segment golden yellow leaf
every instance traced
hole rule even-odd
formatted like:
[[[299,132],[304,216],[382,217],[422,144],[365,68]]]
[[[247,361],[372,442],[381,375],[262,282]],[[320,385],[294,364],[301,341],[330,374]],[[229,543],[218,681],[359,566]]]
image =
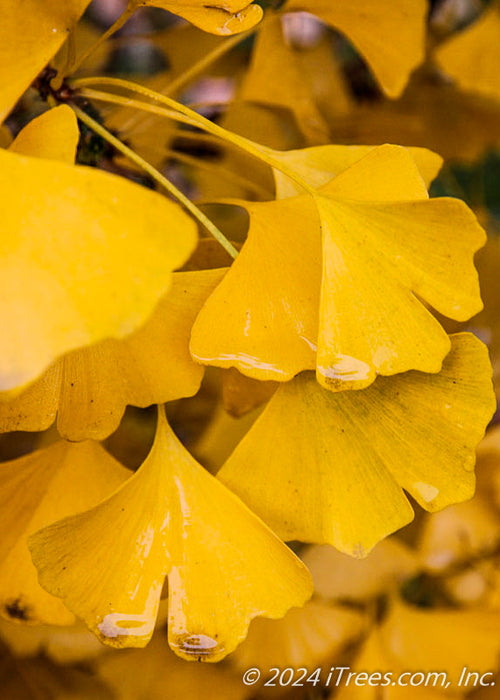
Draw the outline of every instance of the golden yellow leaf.
[[[328,145],[287,151],[275,154],[282,163],[298,174],[311,186],[319,188],[351,166],[373,150],[376,146],[357,146]],[[442,157],[425,148],[413,148],[408,149],[427,187],[437,175],[443,163]],[[277,199],[302,194],[302,188],[288,177],[276,169],[273,169],[276,186]]]
[[[391,97],[398,97],[403,90],[413,69],[423,61],[425,40],[425,23],[427,11],[427,0],[399,0],[396,4],[390,0],[334,0],[288,0],[285,6],[285,11],[304,11],[314,14],[347,36],[367,62],[384,92]]]
[[[319,203],[322,219],[323,243],[323,270],[317,360],[317,378],[325,387],[335,390],[364,388],[374,381],[376,374],[390,375],[413,369],[431,373],[438,372],[449,349],[449,341],[443,328],[419,299],[424,300],[445,316],[459,320],[466,320],[482,307],[477,274],[473,265],[473,254],[484,242],[484,233],[472,213],[462,201],[449,199],[389,203],[339,202],[323,197]]]
[[[350,644],[357,640],[363,630],[364,618],[361,612],[310,600],[303,608],[292,608],[281,620],[255,619],[251,624],[247,638],[229,659],[242,671],[252,667],[263,669],[278,667],[282,669],[290,667],[297,669],[303,667],[312,671],[321,664],[337,656]]]
[[[333,393],[320,388],[311,374],[304,374],[280,387],[266,408],[216,476],[241,497],[282,539],[332,544],[343,552],[362,558],[379,540],[412,520],[413,511],[402,490],[406,490],[426,510],[439,510],[450,504],[471,498],[474,491],[474,452],[495,409],[490,377],[491,371],[485,346],[469,333],[452,336],[452,350],[445,360],[441,373],[434,375],[412,372],[389,378],[380,378],[367,390],[353,394],[349,392]]]
[[[63,3],[58,0],[46,0],[42,3],[37,0],[3,0],[2,5],[2,20],[0,28],[0,121],[2,121],[20,97],[61,46],[88,5],[91,0],[69,0]]]
[[[104,643],[117,647],[146,645],[153,632],[163,581],[168,576],[169,621],[168,626],[169,643],[176,653],[189,660],[218,661],[232,651],[245,636],[251,619],[256,616],[282,617],[290,607],[302,605],[312,592],[310,577],[304,566],[282,542],[228,490],[194,460],[176,438],[160,411],[156,440],[150,455],[136,474],[109,498],[92,510],[56,523],[31,537],[30,546],[41,584],[64,601]]]
[[[296,116],[297,126],[306,138],[307,142],[312,144],[329,142],[330,138],[328,125],[315,103],[307,76],[302,73],[293,49],[284,42],[281,18],[277,15],[270,14],[265,18],[259,31],[250,66],[243,80],[240,93],[241,99],[260,104],[288,109]],[[324,65],[321,70],[327,70]]]
[[[5,391],[20,387],[36,378],[49,364],[66,351],[110,337],[124,337],[145,321],[169,285],[172,270],[182,264],[195,245],[196,227],[192,220],[176,205],[164,197],[118,177],[92,169],[0,151],[0,178],[3,204],[2,241],[0,248],[0,323],[6,340],[0,349],[0,390]]]
[[[244,247],[221,283],[208,299],[194,323],[190,346],[193,357],[198,361],[223,367],[235,367],[242,373],[255,379],[285,381],[303,369],[313,369],[315,365],[321,278],[321,241],[318,216],[312,198],[301,197],[266,203],[238,202],[250,213],[250,229]]]
[[[27,622],[43,622],[51,624],[71,624],[74,620],[73,616],[58,599],[51,596],[38,585],[36,572],[27,547],[27,535],[63,517],[93,506],[108,495],[127,478],[128,472],[97,443],[89,442],[74,444],[59,440],[52,445],[15,460],[0,465],[0,505],[2,537],[0,545],[0,614],[8,619]]]
[[[454,36],[437,49],[435,56],[439,65],[447,74],[451,75],[462,89],[479,93],[485,96],[500,100],[500,7],[497,2],[493,2],[473,24]]]
[[[158,7],[169,11],[187,20],[196,26],[208,32],[224,36],[240,33],[249,30],[260,21],[263,15],[261,7],[252,3],[251,0],[214,0],[209,4],[201,0],[129,0],[129,6],[133,7],[148,6]]]
[[[253,690],[242,683],[241,676],[224,665],[188,664],[176,657],[168,647],[166,633],[159,629],[146,649],[111,652],[99,659],[97,667],[98,674],[115,693],[119,700],[179,700],[183,698],[210,700],[241,700],[253,694]]]
[[[76,117],[73,111],[66,105],[60,105],[35,118],[23,128],[9,147],[9,151],[23,155],[58,160],[70,165],[74,164],[78,141],[80,136]]]
[[[415,574],[418,566],[416,554],[393,537],[380,542],[365,559],[359,560],[348,557],[328,545],[314,545],[308,548],[302,558],[312,575],[316,594],[326,600],[337,600],[366,601],[388,592],[399,585],[404,580]]]
[[[73,351],[59,360],[25,391],[9,401],[0,402],[0,432],[19,430],[44,430],[51,424],[58,412],[57,428],[62,436],[71,440],[104,439],[117,428],[127,405],[143,407],[193,395],[199,390],[204,368],[193,362],[189,353],[189,341],[192,324],[202,304],[224,274],[224,269],[173,273],[172,287],[162,299],[147,322],[131,335],[121,340],[109,339],[92,346]]]
[[[481,308],[477,275],[473,265],[473,254],[483,243],[485,234],[463,201],[448,199],[427,199],[426,187],[407,149],[395,146],[384,146],[374,149],[321,188],[316,196],[304,195],[266,203],[236,202],[251,214],[248,240],[229,272],[204,305],[192,329],[191,352],[199,362],[235,368],[254,379],[286,381],[302,370],[316,368],[319,381],[332,390],[361,389],[372,383],[377,374],[390,375],[413,369],[437,373],[449,348],[449,337],[420,299],[450,318],[465,320]]]

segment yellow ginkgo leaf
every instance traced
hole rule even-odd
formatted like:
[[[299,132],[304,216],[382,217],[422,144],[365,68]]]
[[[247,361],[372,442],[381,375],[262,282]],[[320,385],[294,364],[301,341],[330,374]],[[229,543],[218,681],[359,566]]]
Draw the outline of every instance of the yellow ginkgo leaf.
[[[303,369],[313,369],[315,365],[321,278],[321,241],[318,216],[312,198],[301,197],[266,203],[239,202],[250,213],[250,228],[245,245],[223,280],[208,299],[197,318],[193,327],[190,346],[193,357],[200,362],[223,367],[235,367],[244,374],[255,379],[285,381]]]
[[[482,94],[500,101],[500,5],[496,2],[492,2],[490,7],[486,9],[479,19],[463,31],[454,36],[436,51],[436,58],[441,68],[455,79],[462,89]]]
[[[36,572],[27,547],[27,535],[63,517],[93,506],[108,495],[125,480],[130,473],[105,451],[98,443],[90,442],[75,444],[59,440],[50,446],[15,460],[0,464],[0,505],[2,537],[0,548],[0,614],[8,619],[29,622],[43,622],[51,624],[70,624],[75,618],[57,598],[51,596],[38,585]]]
[[[170,284],[172,270],[181,265],[196,244],[196,225],[177,205],[162,196],[118,177],[92,169],[0,151],[0,178],[3,207],[0,252],[0,323],[4,339],[0,351],[0,391],[6,391],[20,387],[37,377],[49,364],[66,351],[110,337],[124,337],[145,321]]]
[[[203,0],[129,0],[129,7],[153,6],[161,8],[173,13],[185,19],[201,29],[210,33],[225,36],[239,33],[249,30],[260,21],[263,15],[262,8],[248,0],[214,0],[208,3]]]
[[[413,511],[402,490],[406,489],[424,509],[436,511],[452,503],[470,499],[474,490],[474,451],[495,408],[490,376],[491,372],[486,348],[471,334],[452,335],[452,350],[445,360],[441,373],[434,375],[412,372],[389,378],[380,378],[366,391],[334,393],[322,389],[310,374],[305,374],[280,387],[262,414],[219,472],[217,477],[236,493],[284,539],[330,544],[354,556],[364,556],[379,540],[412,520]]]
[[[168,632],[170,646],[181,656],[190,660],[218,661],[232,651],[245,636],[251,619],[259,615],[281,618],[290,607],[302,605],[312,592],[310,576],[300,561],[241,501],[195,461],[176,438],[160,411],[156,440],[150,454],[138,472],[108,499],[90,511],[64,520],[40,531],[30,538],[30,546],[41,584],[51,593],[62,598],[70,610],[74,611],[104,643],[117,647],[146,645],[153,632],[163,581],[168,576]]]
[[[253,694],[253,689],[242,683],[240,674],[224,665],[188,664],[176,657],[168,647],[166,633],[159,629],[146,649],[140,650],[131,650],[109,653],[100,658],[97,665],[97,673],[115,693],[120,700],[176,700],[182,698],[203,698],[203,700],[243,700]]]
[[[318,381],[331,390],[360,389],[372,383],[377,374],[390,375],[413,369],[437,373],[450,346],[447,334],[420,299],[448,317],[464,321],[481,308],[477,275],[473,265],[473,253],[484,243],[485,235],[471,211],[458,199],[428,199],[425,185],[407,149],[386,145],[370,151],[367,155],[322,187],[314,197],[304,195],[266,203],[237,202],[251,214],[248,239],[230,271],[205,304],[192,329],[191,352],[198,361],[223,367],[233,366],[254,379],[286,381],[302,370],[317,368]]]
[[[296,669],[303,667],[312,670],[328,660],[337,656],[351,643],[355,642],[364,628],[364,616],[358,611],[313,601],[309,601],[303,608],[293,608],[280,620],[255,619],[250,626],[248,637],[231,657],[231,661],[242,671],[252,667],[263,669],[273,667],[286,668],[291,667]]]
[[[396,539],[392,537],[379,543],[364,560],[360,560],[345,556],[329,545],[315,545],[308,548],[302,558],[312,575],[316,594],[325,600],[335,600],[366,601],[388,592],[416,573],[418,565],[417,555]]]
[[[2,20],[0,28],[0,121],[2,121],[22,94],[54,55],[67,37],[91,0],[68,0],[63,3],[58,0],[46,0],[42,3],[37,0],[3,0],[2,5]]]
[[[473,265],[473,254],[487,239],[472,212],[460,200],[440,199],[426,200],[427,193],[415,167],[411,173],[405,151],[388,145],[375,149],[320,189],[325,195],[317,199],[323,237],[323,267],[317,362],[317,377],[321,384],[330,389],[363,388],[371,383],[377,374],[390,375],[412,369],[437,373],[449,348],[449,341],[443,329],[419,299],[424,300],[445,316],[459,320],[466,320],[482,307],[477,275]],[[391,180],[374,177],[385,162],[387,168],[392,164]]]
[[[376,146],[355,146],[327,145],[281,152],[273,154],[290,169],[297,173],[309,184],[316,188],[320,187],[354,164],[374,149]],[[442,157],[425,148],[413,148],[408,149],[427,187],[437,175],[443,163]],[[278,199],[301,194],[303,189],[292,180],[277,169],[273,169],[276,186],[276,195]]]
[[[60,105],[35,118],[23,128],[9,147],[9,151],[28,156],[58,160],[70,165],[74,163],[79,137],[78,123],[74,112],[66,105]]]
[[[204,368],[193,361],[189,353],[189,340],[192,324],[202,304],[224,274],[224,269],[173,273],[172,287],[162,299],[148,321],[131,335],[121,340],[109,339],[92,346],[73,351],[59,360],[25,391],[9,401],[0,402],[0,432],[19,430],[44,430],[52,423],[58,411],[58,432],[69,440],[104,439],[117,428],[127,405],[143,407],[193,395],[199,390]]]
[[[306,11],[317,16],[346,35],[365,59],[370,67],[384,92],[391,97],[398,97],[403,90],[413,69],[421,63],[424,57],[425,33],[425,24],[427,9],[427,0],[399,0],[397,4],[389,0],[334,0],[288,0],[285,6],[285,11]]]
[[[328,125],[315,103],[307,76],[302,74],[295,58],[295,51],[284,42],[281,18],[277,15],[269,14],[260,28],[250,67],[243,80],[240,95],[242,99],[267,106],[289,108],[296,117],[298,127],[306,138],[308,143],[325,143],[330,140]]]

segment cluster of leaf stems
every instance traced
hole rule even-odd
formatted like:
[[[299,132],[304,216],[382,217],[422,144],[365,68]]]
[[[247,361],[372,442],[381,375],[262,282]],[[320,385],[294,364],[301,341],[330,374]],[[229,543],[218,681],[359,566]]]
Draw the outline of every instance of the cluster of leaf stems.
[[[59,75],[49,71],[43,80],[37,80],[39,92],[50,102],[69,104],[82,124],[89,128],[146,173],[184,207],[205,228],[233,259],[237,257],[238,251],[215,224],[186,195],[158,170],[122,141],[102,124],[89,105],[89,100],[128,107],[160,116],[200,130],[241,150],[281,172],[298,184],[303,190],[314,197],[316,191],[296,173],[281,161],[277,152],[228,130],[204,117],[197,112],[171,97],[192,81],[221,56],[252,34],[254,30],[234,36],[223,42],[174,80],[160,93],[135,82],[118,78],[94,76],[76,79],[68,78],[94,51],[126,22],[131,13],[127,10],[93,45],[77,58],[69,45],[66,65]],[[126,94],[108,91],[96,90],[95,85],[120,90]],[[41,87],[50,83],[50,90]]]

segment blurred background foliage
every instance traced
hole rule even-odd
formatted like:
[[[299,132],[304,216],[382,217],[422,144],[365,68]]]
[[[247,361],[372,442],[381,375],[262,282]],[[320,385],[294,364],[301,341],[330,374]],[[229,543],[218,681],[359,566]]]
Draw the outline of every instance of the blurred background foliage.
[[[246,642],[224,662],[211,667],[179,661],[167,647],[164,614],[152,643],[143,650],[119,652],[103,648],[85,628],[26,627],[13,621],[0,621],[0,689],[3,698],[157,700],[267,698],[407,698],[469,697],[473,700],[500,697],[500,686],[476,691],[407,690],[371,688],[246,688],[241,681],[242,670],[251,666],[309,668],[350,665],[357,670],[447,670],[456,675],[464,665],[498,674],[500,646],[500,428],[493,425],[479,451],[477,496],[471,501],[429,516],[420,510],[413,524],[378,545],[366,560],[354,561],[326,546],[295,546],[313,573],[316,593],[303,610],[293,610],[281,621],[255,619]],[[160,9],[142,8],[80,68],[80,75],[107,74],[142,81],[158,90],[174,86],[170,94],[232,130],[280,150],[332,143],[357,144],[391,143],[428,147],[445,157],[443,169],[431,187],[431,195],[460,197],[473,208],[490,235],[487,245],[477,258],[486,309],[466,325],[489,344],[497,380],[500,372],[500,45],[482,48],[496,57],[497,82],[487,94],[448,72],[439,59],[440,49],[494,6],[482,0],[432,0],[429,10],[426,61],[414,73],[400,99],[385,98],[364,61],[347,38],[307,13],[288,14],[283,0],[262,0],[258,3],[268,12],[263,26],[234,41],[208,35]],[[123,107],[111,107],[95,101],[85,107],[200,204],[238,247],[246,239],[247,216],[238,208],[205,203],[224,197],[264,199],[274,196],[270,168],[226,147],[197,130]],[[185,444],[206,467],[215,472],[257,416],[273,387],[260,386],[235,371],[208,370],[199,395],[169,404],[169,419]],[[118,430],[105,442],[108,449],[127,466],[137,469],[153,441],[155,411],[129,408]],[[154,187],[99,137],[83,127],[77,162],[101,167]],[[123,0],[93,0],[74,36],[77,53],[90,44],[114,22],[124,9]],[[6,461],[54,439],[52,429],[43,434],[11,433],[0,437],[0,458]],[[1,138],[7,141],[46,106],[36,91],[31,89],[11,114]],[[191,269],[227,264],[227,258],[210,240],[202,240]],[[186,72],[193,64],[201,67],[186,81]],[[65,61],[64,46],[54,65]],[[471,55],[471,71],[481,71]]]

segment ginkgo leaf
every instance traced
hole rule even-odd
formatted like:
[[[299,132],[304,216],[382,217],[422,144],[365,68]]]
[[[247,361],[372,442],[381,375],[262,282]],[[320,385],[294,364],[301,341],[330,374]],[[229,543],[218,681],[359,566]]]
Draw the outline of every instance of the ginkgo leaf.
[[[260,28],[250,67],[243,80],[240,97],[245,100],[268,106],[285,107],[291,110],[296,118],[298,127],[306,137],[308,143],[326,143],[329,139],[329,130],[328,125],[315,103],[306,75],[301,74],[300,67],[295,60],[295,51],[284,42],[280,16],[271,14],[265,18]]]
[[[62,3],[58,0],[46,0],[42,3],[37,0],[3,0],[2,5],[2,21],[0,27],[0,120],[1,122],[20,97],[61,46],[90,2],[90,0],[68,0]]]
[[[204,31],[224,36],[240,33],[249,30],[259,22],[263,15],[262,8],[248,0],[214,0],[208,3],[203,0],[129,0],[129,7],[135,7],[148,6],[157,7],[167,10],[187,20]]]
[[[204,368],[193,361],[189,353],[189,341],[192,324],[202,304],[225,273],[224,269],[173,273],[172,287],[162,299],[147,322],[132,334],[121,340],[109,339],[92,346],[73,351],[59,360],[25,391],[9,401],[0,402],[0,432],[19,430],[43,430],[51,425],[58,411],[57,426],[60,434],[69,440],[104,439],[118,427],[127,404],[142,407],[193,395],[199,390]]]
[[[395,146],[383,146],[373,150],[320,189],[315,197],[304,195],[266,203],[236,202],[250,213],[250,227],[247,242],[229,272],[204,305],[192,329],[191,352],[198,361],[223,367],[233,366],[253,379],[287,381],[302,370],[318,368],[318,380],[331,390],[360,389],[372,383],[377,374],[390,375],[413,369],[437,373],[450,346],[448,336],[420,298],[448,317],[463,321],[481,308],[477,275],[473,265],[473,253],[484,243],[485,235],[472,213],[461,200],[428,199],[425,185],[408,150]]]
[[[321,278],[321,242],[318,216],[312,199],[303,197],[267,203],[238,202],[250,213],[250,226],[247,241],[222,282],[208,299],[193,325],[190,347],[193,357],[200,362],[223,367],[235,367],[244,374],[255,379],[285,381],[303,369],[313,369],[315,365]]]
[[[495,408],[491,384],[491,373],[486,348],[471,334],[452,335],[452,349],[438,375],[428,375],[415,371],[389,378],[380,378],[364,392],[331,393],[321,388],[310,374],[304,374],[280,387],[266,408],[216,476],[235,492],[284,539],[332,544],[342,551],[357,556],[364,556],[379,540],[412,520],[413,511],[403,492],[403,487],[424,509],[436,511],[452,503],[470,499],[474,490],[474,451]]]
[[[288,0],[285,6],[285,11],[305,11],[317,16],[346,35],[365,59],[370,67],[384,92],[391,97],[398,97],[403,90],[413,69],[421,63],[424,57],[425,33],[425,24],[427,9],[427,0],[401,0],[396,4],[390,0],[358,0],[354,3],[350,0]]]
[[[36,571],[27,548],[27,535],[63,517],[93,506],[111,493],[131,474],[105,451],[98,443],[90,442],[74,444],[60,440],[50,446],[15,460],[0,464],[0,505],[2,537],[0,548],[0,614],[10,620],[56,624],[70,624],[75,620],[73,616],[58,599],[51,596],[38,585]]]
[[[364,616],[358,611],[309,600],[303,608],[292,608],[281,620],[255,619],[251,624],[247,638],[231,657],[232,664],[243,671],[251,667],[256,667],[261,669],[273,667],[285,668],[290,667],[295,668],[304,667],[312,670],[329,659],[337,657],[345,648],[359,637],[364,627]]]
[[[0,151],[0,175],[3,209],[0,255],[0,323],[5,340],[0,348],[0,390],[5,391],[19,387],[36,378],[49,364],[66,351],[110,337],[124,337],[145,321],[169,286],[172,270],[181,265],[193,249],[196,241],[196,225],[178,206],[164,197],[116,176],[92,169]]]
[[[377,146],[358,146],[326,145],[274,153],[277,158],[290,169],[297,173],[309,184],[316,188],[320,187],[354,164],[373,150]],[[442,157],[425,148],[413,148],[408,149],[427,187],[437,175],[443,163]],[[302,188],[291,179],[276,169],[272,169],[276,185],[276,199],[302,194]]]
[[[78,142],[80,135],[75,114],[68,105],[60,105],[35,118],[23,128],[9,147],[9,151],[23,155],[58,160],[70,165],[74,163]]]
[[[115,647],[144,646],[152,636],[163,581],[167,575],[169,608],[168,631],[170,646],[182,657],[192,660],[218,661],[233,650],[246,634],[251,619],[256,616],[282,617],[290,607],[302,605],[312,592],[310,576],[300,561],[244,504],[196,462],[179,442],[160,413],[156,438],[150,455],[136,474],[109,498],[92,510],[54,524],[31,537],[30,546],[41,584],[50,592],[62,598],[69,609],[75,612],[103,642]]]
[[[319,202],[323,235],[323,268],[317,360],[317,379],[326,387],[335,390],[364,388],[374,381],[376,374],[389,375],[413,369],[428,372],[438,372],[449,349],[449,341],[442,327],[422,303],[423,299],[445,316],[459,320],[466,320],[482,307],[477,276],[473,263],[473,254],[484,242],[485,234],[466,205],[459,200],[445,199],[382,204],[346,203],[323,198]]]
[[[476,22],[454,36],[437,49],[435,56],[441,68],[455,79],[461,88],[500,100],[500,5],[494,1],[484,12]]]

